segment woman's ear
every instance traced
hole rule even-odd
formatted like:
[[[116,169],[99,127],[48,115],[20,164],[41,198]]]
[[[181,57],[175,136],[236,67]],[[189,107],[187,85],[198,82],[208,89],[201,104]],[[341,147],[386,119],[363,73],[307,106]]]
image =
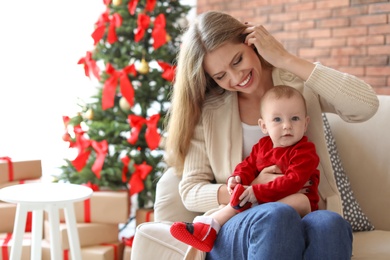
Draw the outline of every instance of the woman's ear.
[[[258,124],[260,128],[263,133],[263,134],[267,134],[268,133],[265,122],[264,121],[261,117],[258,121]]]

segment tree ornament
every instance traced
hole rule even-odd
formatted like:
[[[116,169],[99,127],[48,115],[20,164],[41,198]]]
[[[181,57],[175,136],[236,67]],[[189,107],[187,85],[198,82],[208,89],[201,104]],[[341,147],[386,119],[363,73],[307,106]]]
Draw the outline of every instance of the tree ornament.
[[[170,42],[172,39],[172,38],[167,32],[166,37],[166,42]]]
[[[130,109],[131,111],[131,107],[130,105],[126,99],[127,98],[121,97],[119,101],[119,107],[125,112],[129,111]]]
[[[145,74],[144,75],[148,73],[149,71],[149,65],[146,61],[145,58],[142,58],[141,62],[140,63],[137,67],[137,71],[141,74]]]
[[[122,0],[113,0],[113,2],[112,2],[114,6],[118,6],[122,4]]]
[[[90,108],[85,112],[85,113],[84,117],[89,120],[93,120],[94,114],[93,110]]]

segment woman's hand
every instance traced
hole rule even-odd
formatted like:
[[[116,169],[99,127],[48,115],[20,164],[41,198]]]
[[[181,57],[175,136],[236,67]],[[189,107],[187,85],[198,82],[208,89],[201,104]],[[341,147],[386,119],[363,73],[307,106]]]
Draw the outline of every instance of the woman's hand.
[[[258,184],[265,184],[275,180],[276,179],[280,177],[284,176],[278,166],[274,165],[273,165],[263,169],[256,178],[256,179],[252,181],[251,185]],[[310,180],[305,183],[305,184],[302,188],[298,193],[308,193],[310,188],[313,184],[314,183]]]
[[[282,172],[281,171],[278,166],[274,165],[272,166],[271,166],[264,168],[256,178],[256,179],[252,181],[251,185],[258,184],[265,184],[275,180],[275,179],[283,176]]]
[[[315,66],[314,64],[310,62],[300,58],[288,52],[281,43],[274,38],[262,25],[252,25],[247,23],[247,29],[245,29],[243,33],[248,35],[246,36],[245,43],[249,46],[254,46],[259,54],[267,61],[277,68],[281,68],[286,70],[298,76],[303,80],[306,81],[309,77]]]

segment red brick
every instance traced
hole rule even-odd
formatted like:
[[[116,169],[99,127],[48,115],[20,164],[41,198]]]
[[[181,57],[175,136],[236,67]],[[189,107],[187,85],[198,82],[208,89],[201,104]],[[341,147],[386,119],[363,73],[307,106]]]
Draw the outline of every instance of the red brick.
[[[352,17],[350,18],[351,22],[351,26],[365,25],[380,24],[386,24],[387,22],[387,15],[385,14],[379,14],[377,15],[372,15],[358,16]]]
[[[387,56],[381,55],[373,56],[375,55],[371,55],[367,56],[355,56],[351,57],[351,66],[363,66],[361,65],[368,66],[386,66],[388,62],[388,60]]]
[[[314,2],[307,2],[305,3],[291,4],[289,3],[285,5],[285,8],[286,12],[296,11],[300,12],[299,11],[311,10],[315,9],[315,5]]]
[[[365,6],[363,5],[361,6],[341,8],[333,10],[333,16],[336,17],[349,17],[357,15],[367,14],[368,12],[368,6]]]
[[[321,58],[320,62],[324,65],[334,68],[335,68],[338,66],[348,66],[350,63],[350,57],[348,56],[338,56],[334,57],[321,57]]]
[[[316,22],[318,28],[338,27],[345,27],[349,26],[349,19],[347,18],[332,18],[328,19],[323,19]]]
[[[390,45],[386,45],[382,46],[368,46],[368,55],[379,55],[381,54],[386,55],[390,55]]]
[[[382,76],[382,77],[380,76],[376,77],[361,77],[359,78],[363,80],[370,85],[375,88],[376,87],[382,87],[386,85],[386,77]]]
[[[360,27],[354,27],[338,28],[334,28],[333,31],[333,35],[334,37],[349,36],[353,36],[366,35],[368,30],[367,27],[363,26],[358,26]]]
[[[331,17],[331,11],[329,10],[319,10],[315,9],[317,10],[306,11],[300,12],[299,15],[299,20],[307,20],[320,19],[327,18]]]
[[[301,48],[299,51],[298,55],[302,57],[320,57],[325,56],[325,57],[330,55],[330,51],[329,49],[311,48]]]
[[[390,75],[390,66],[381,67],[373,66],[371,67],[367,67],[366,70],[366,75],[378,76],[389,75]]]
[[[319,0],[315,1],[316,8],[321,9],[330,9],[340,7],[349,6],[349,0],[336,0],[338,1],[333,0],[333,1],[326,0],[318,1]]]
[[[314,28],[314,21],[310,20],[306,20],[308,21],[299,21],[286,23],[284,24],[284,28],[286,31],[297,30],[310,29]]]
[[[389,82],[386,87],[380,87],[374,88],[375,92],[379,95],[390,95],[390,87],[389,88],[388,86],[390,86],[390,84],[389,84],[390,82]]]
[[[315,38],[314,41],[314,47],[328,47],[341,46],[345,46],[346,44],[346,39],[344,38],[323,38],[319,39]]]
[[[380,34],[389,34],[390,32],[390,23],[389,23],[385,25],[380,25],[370,26],[368,29],[368,33],[369,35]]]
[[[359,47],[357,46],[351,47],[347,46],[349,47],[338,47],[332,48],[331,54],[332,56],[345,55],[353,56],[354,55],[366,55],[367,53],[366,47],[364,46]]]
[[[327,38],[331,36],[331,30],[329,29],[314,29],[310,30],[306,30],[302,31],[299,33],[300,37],[307,38]]]
[[[355,45],[381,45],[385,43],[385,39],[383,35],[376,35],[374,36],[370,35],[368,36],[350,37],[348,37],[347,44],[348,46]]]
[[[369,6],[369,13],[386,13],[390,12],[390,3],[378,3],[370,5]]]

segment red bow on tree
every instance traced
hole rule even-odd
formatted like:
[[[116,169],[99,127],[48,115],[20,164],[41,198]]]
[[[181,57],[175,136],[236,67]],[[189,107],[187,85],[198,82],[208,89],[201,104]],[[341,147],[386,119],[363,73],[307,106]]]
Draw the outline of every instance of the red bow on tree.
[[[116,71],[112,65],[107,63],[106,73],[111,76],[105,81],[103,88],[102,99],[102,109],[104,110],[110,108],[114,106],[114,100],[116,92],[116,88],[119,80],[120,86],[120,90],[123,96],[132,107],[134,104],[134,90],[131,82],[128,77],[128,74],[136,75],[136,70],[134,64],[130,65],[126,67],[120,71]]]
[[[104,140],[100,142],[93,140],[91,144],[95,151],[97,155],[96,154],[96,159],[91,169],[95,174],[98,179],[100,179],[100,173],[103,166],[106,155],[108,151],[108,144],[107,140]]]
[[[85,75],[90,78],[90,72],[92,72],[95,77],[99,80],[100,80],[100,71],[97,65],[95,60],[92,59],[92,52],[88,51],[87,50],[85,58],[84,56],[82,59],[81,57],[77,64],[82,64],[84,65]]]
[[[78,151],[78,155],[77,156],[72,162],[73,166],[75,167],[77,171],[81,171],[85,166],[91,152],[89,148],[91,144],[91,141],[85,138],[84,133],[85,133],[81,128],[81,126],[76,126],[75,125],[74,130],[76,137],[76,141],[75,143],[71,143],[71,147],[77,147]]]
[[[109,23],[108,33],[107,37],[107,41],[111,44],[112,44],[117,41],[116,28],[121,26],[122,24],[122,17],[117,13],[116,13],[111,16],[109,14],[109,10],[107,7],[107,10],[103,13],[101,15],[96,23],[95,22],[96,27],[95,31],[91,35],[94,40],[94,45],[95,45],[103,38],[105,31],[106,27],[106,23]]]
[[[128,156],[124,156],[121,160],[124,166],[123,165],[122,172],[122,182],[124,182],[124,184],[127,180],[127,175],[126,177],[128,170],[128,166],[130,162],[130,158]]]
[[[139,42],[143,37],[145,33],[145,32],[148,28],[150,23],[150,18],[148,15],[141,13],[140,13],[137,18],[137,23],[138,27],[136,29],[135,38],[135,42]]]
[[[131,136],[127,139],[128,142],[133,145],[137,142],[139,134],[142,128],[143,124],[147,124],[147,129],[145,135],[145,139],[148,146],[151,150],[153,150],[157,148],[159,144],[160,140],[160,135],[158,132],[157,128],[157,124],[160,118],[160,114],[156,114],[147,119],[146,119],[140,116],[134,115],[129,115],[128,118],[130,125],[132,128],[131,132]]]
[[[139,0],[130,0],[127,7],[128,7],[128,10],[131,15],[134,15],[135,13],[136,8],[138,4]],[[147,0],[146,3],[145,9],[150,12],[154,10],[156,2],[156,0]]]
[[[166,26],[166,20],[164,14],[159,14],[155,19],[154,23],[154,27],[152,32],[152,36],[154,40],[153,45],[154,49],[157,49],[166,43],[167,41],[165,26]]]
[[[176,66],[172,66],[166,62],[158,61],[157,62],[162,69],[163,69],[162,78],[168,81],[173,82],[174,79]]]
[[[130,196],[140,192],[144,189],[144,184],[143,182],[151,171],[152,170],[152,166],[146,164],[146,162],[141,163],[140,165],[134,164],[135,168],[135,170],[133,173],[129,182],[130,184]]]

